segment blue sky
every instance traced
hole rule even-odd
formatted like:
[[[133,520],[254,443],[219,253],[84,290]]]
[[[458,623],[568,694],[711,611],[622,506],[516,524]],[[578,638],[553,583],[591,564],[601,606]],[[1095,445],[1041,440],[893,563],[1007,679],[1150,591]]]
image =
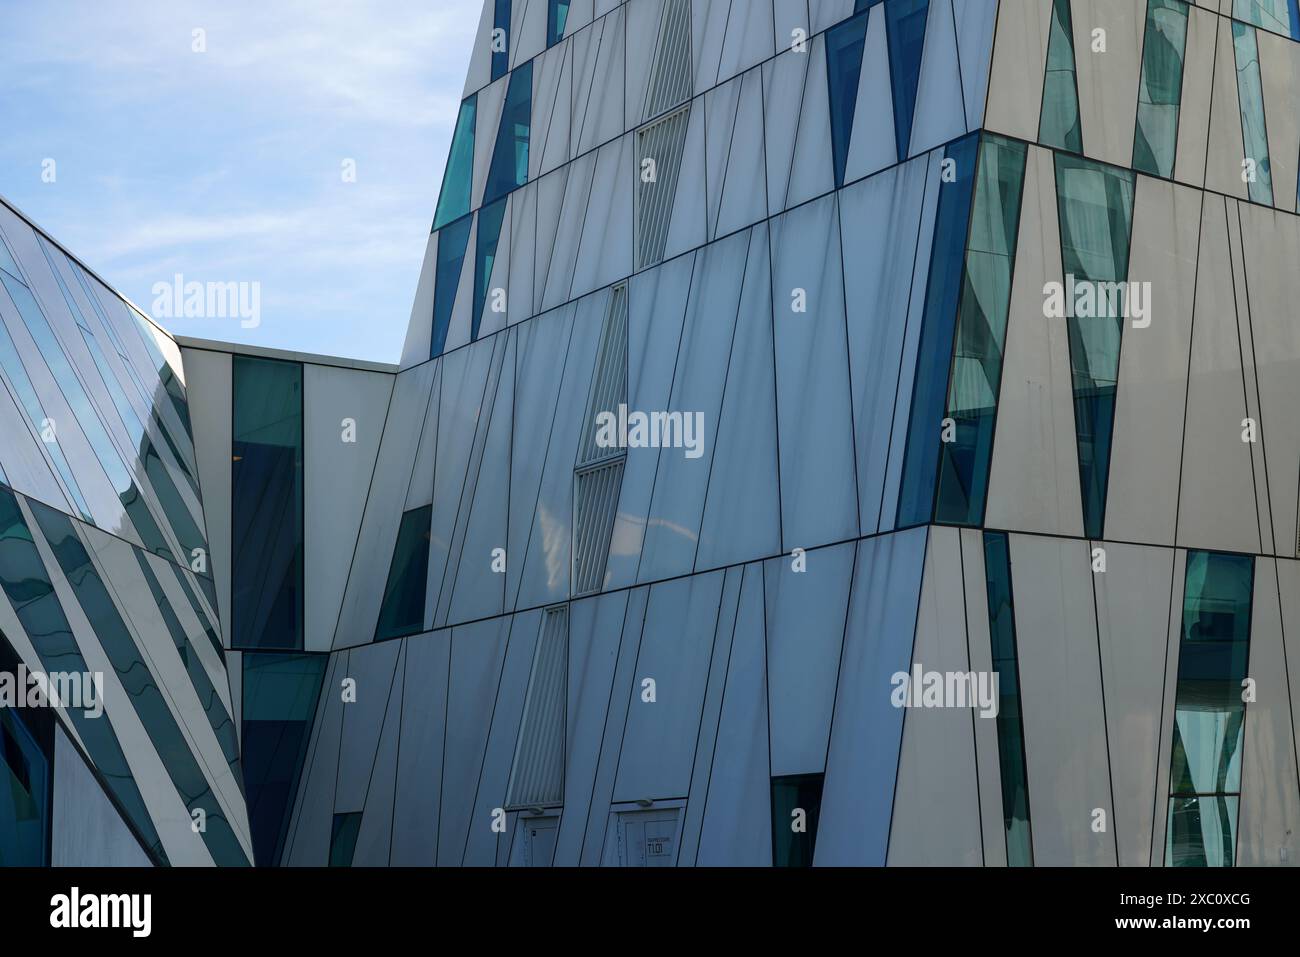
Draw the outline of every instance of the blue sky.
[[[0,193],[144,311],[152,312],[154,284],[181,274],[186,282],[260,282],[260,326],[245,329],[238,318],[172,318],[161,323],[177,334],[392,362],[400,354],[482,0],[43,0],[8,6],[0,36]],[[206,52],[193,52],[195,28],[205,30]],[[54,159],[55,182],[42,182],[43,162]],[[356,182],[343,181],[344,160],[355,160]]]

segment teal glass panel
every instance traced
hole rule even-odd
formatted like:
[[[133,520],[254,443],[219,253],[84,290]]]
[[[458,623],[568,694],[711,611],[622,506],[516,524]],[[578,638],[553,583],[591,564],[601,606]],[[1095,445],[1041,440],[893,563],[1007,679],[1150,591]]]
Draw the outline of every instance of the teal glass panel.
[[[241,729],[243,778],[256,866],[272,866],[280,861],[322,688],[328,655],[247,652],[242,655],[243,691]]]
[[[1272,205],[1273,194],[1257,37],[1254,29],[1233,21],[1232,30],[1241,120],[1246,161],[1254,165],[1247,168],[1249,194],[1251,202]]]
[[[979,139],[976,133],[948,145],[944,158],[954,160],[954,180],[941,183],[916,366],[897,514],[897,527],[929,523],[933,513],[942,430],[951,365],[956,315],[961,287]]]
[[[351,867],[356,843],[362,818],[362,812],[334,813],[329,858],[329,867]]]
[[[477,340],[483,312],[488,294],[506,203],[504,198],[491,205],[480,209],[478,216],[478,228],[476,234],[474,304],[472,319],[471,340]]]
[[[563,37],[571,0],[549,0],[548,7],[547,46],[552,46],[559,42]]]
[[[0,585],[33,646],[45,673],[62,672],[84,675],[90,671],[72,631],[15,494],[0,487]],[[73,707],[65,711],[103,781],[127,819],[140,836],[145,847],[155,860],[167,864],[167,857],[112,726],[109,720],[88,716],[85,709]]]
[[[515,69],[511,75],[487,179],[483,203],[490,203],[527,182],[531,118],[532,60]]]
[[[1189,12],[1188,4],[1180,0],[1148,0],[1132,164],[1135,169],[1164,178],[1172,178],[1176,155],[1177,135]]]
[[[73,521],[61,512],[34,501],[30,505],[39,526],[87,619],[94,624],[95,638],[107,656],[125,692],[188,812],[202,811],[207,821],[201,836],[217,865],[242,865],[248,862],[221,806],[141,651],[73,526]]]
[[[1232,16],[1236,19],[1255,25],[1271,32],[1294,38],[1294,31],[1298,26],[1293,20],[1295,5],[1294,0],[1237,0],[1233,0]]]
[[[948,524],[981,525],[983,520],[1009,305],[1012,270],[1017,242],[1027,150],[1025,145],[988,135],[982,140],[966,257],[966,263],[946,412],[955,425],[953,440],[941,443],[935,519]]]
[[[61,343],[28,288],[1,274],[0,279],[5,285],[42,357],[58,385],[95,456],[118,496],[143,545],[151,551],[169,559],[175,558],[136,483],[133,475],[113,441],[65,353]]]
[[[1134,191],[1134,173],[1064,154],[1055,155],[1060,235],[1065,279],[1065,291],[1085,535],[1094,539],[1102,537],[1125,302],[1123,283],[1127,280]]]
[[[1038,140],[1044,144],[1077,153],[1082,153],[1082,144],[1070,0],[1054,0],[1050,29]]]
[[[235,355],[232,362],[232,395],[233,413],[231,523],[232,545],[231,580],[231,647],[246,649],[301,649],[303,645],[303,410],[302,365],[295,362]]]
[[[1239,803],[1239,797],[1227,795],[1203,795],[1199,796],[1178,796],[1169,798],[1166,831],[1165,864],[1175,867],[1230,867],[1234,865]]]
[[[996,718],[1004,824],[1008,866],[1033,866],[1033,853],[1030,820],[1027,766],[1024,744],[1023,718],[1020,700],[1017,644],[1012,589],[1009,543],[1006,533],[985,532],[983,537],[987,599],[993,669],[998,675],[999,708]]]
[[[1255,561],[1251,556],[1191,550],[1187,555],[1171,753],[1169,818],[1166,830],[1166,863],[1172,866],[1232,866],[1233,861],[1246,710],[1242,697],[1248,666]]]
[[[403,514],[390,566],[374,640],[398,637],[416,633],[423,629],[427,583],[427,574],[430,542],[432,505],[411,510]]]
[[[813,863],[824,780],[822,773],[772,777],[771,783],[772,838],[773,842],[773,867],[810,867]]]
[[[438,235],[436,258],[433,309],[430,350],[430,358],[443,354],[468,244],[472,217],[466,216],[443,229]]]
[[[457,119],[437,205],[432,229],[436,231],[446,224],[467,214],[470,208],[474,152],[476,114],[476,94],[462,101]]]
[[[826,58],[833,161],[836,186],[843,186],[855,111],[867,25],[867,15],[858,15],[828,30],[826,34]]]

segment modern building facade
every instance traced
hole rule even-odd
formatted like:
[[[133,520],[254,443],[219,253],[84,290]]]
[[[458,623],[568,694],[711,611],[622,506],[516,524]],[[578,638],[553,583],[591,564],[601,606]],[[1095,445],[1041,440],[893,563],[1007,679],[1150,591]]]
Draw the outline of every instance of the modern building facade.
[[[1300,855],[1300,767],[1290,663],[1300,647],[1300,331],[1291,309],[1300,299],[1300,9],[1283,0],[487,0],[480,25],[399,367],[172,338],[14,212],[2,208],[1,467],[0,624],[11,665],[105,671],[105,722],[60,709],[1,711],[13,807],[0,806],[0,860],[294,865],[1289,865]]]

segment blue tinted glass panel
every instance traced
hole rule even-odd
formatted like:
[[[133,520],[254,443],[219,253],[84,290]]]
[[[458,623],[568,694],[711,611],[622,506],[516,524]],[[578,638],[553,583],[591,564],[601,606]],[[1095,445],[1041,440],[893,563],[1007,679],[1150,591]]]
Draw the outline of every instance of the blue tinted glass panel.
[[[896,519],[899,527],[926,523],[931,520],[954,339],[955,320],[962,279],[979,135],[973,134],[948,145],[945,156],[953,161],[953,181],[941,183],[915,375],[902,478]]]
[[[231,363],[233,384],[231,622],[232,647],[254,649],[301,649],[303,645],[303,519],[302,366],[298,363],[236,355]]]
[[[494,201],[527,181],[531,114],[532,60],[516,69],[511,75],[488,175],[483,204]]]
[[[907,157],[917,94],[929,3],[929,0],[885,0],[885,10],[896,135],[897,156],[901,159]]]
[[[998,675],[999,707],[996,716],[1005,837],[1009,866],[1033,866],[1033,857],[1023,720],[1020,701],[1017,646],[1008,537],[1003,533],[985,532],[983,537],[988,611],[993,669]]]
[[[490,39],[492,53],[491,60],[491,77],[493,81],[505,75],[508,69],[509,53],[509,40],[511,13],[511,0],[494,0],[494,32]]]
[[[430,541],[432,505],[411,510],[403,514],[390,566],[375,636],[379,640],[417,633],[423,629]]]
[[[471,339],[477,339],[491,279],[506,203],[504,198],[479,211],[476,237],[474,303],[472,322]]]
[[[829,101],[835,180],[837,186],[842,186],[853,124],[868,18],[864,15],[855,17],[827,31],[826,50]]]
[[[471,197],[476,117],[476,96],[472,96],[462,102],[457,120],[434,219],[433,231],[469,212]]]
[[[472,217],[467,216],[445,227],[439,234],[436,259],[430,357],[437,357],[444,349],[468,243]]]
[[[328,655],[297,655],[257,652],[242,655],[243,688],[242,707],[242,736],[244,783],[256,865],[272,866],[279,861],[303,766]]]

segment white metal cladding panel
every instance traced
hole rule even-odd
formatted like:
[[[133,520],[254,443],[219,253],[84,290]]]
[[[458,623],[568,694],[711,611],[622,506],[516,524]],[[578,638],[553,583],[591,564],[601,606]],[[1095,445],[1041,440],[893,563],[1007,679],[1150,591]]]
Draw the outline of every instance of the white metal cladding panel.
[[[692,92],[691,26],[690,0],[666,0],[660,26],[656,50],[644,113],[646,119],[654,117],[689,98]]]
[[[636,193],[636,263],[638,270],[662,260],[669,231],[690,110],[686,107],[638,131],[637,146],[638,179]],[[654,177],[648,182],[641,166],[647,158],[654,161]]]
[[[573,593],[577,595],[597,591],[602,585],[613,522],[618,502],[625,459],[616,460],[578,473],[576,477],[576,515],[574,525]]]
[[[507,805],[512,807],[557,804],[563,801],[564,782],[568,626],[568,606],[547,609],[542,626],[542,633],[533,664],[508,791]]]
[[[627,285],[622,283],[612,288],[605,319],[579,457],[580,466],[619,454],[618,450],[601,448],[596,441],[596,416],[601,412],[617,413],[618,404],[626,402],[627,388]]]

